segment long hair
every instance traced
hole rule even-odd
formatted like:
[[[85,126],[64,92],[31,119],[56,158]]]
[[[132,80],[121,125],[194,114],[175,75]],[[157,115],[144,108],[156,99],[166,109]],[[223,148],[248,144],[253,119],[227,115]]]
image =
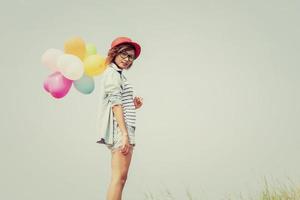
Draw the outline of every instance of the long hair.
[[[124,43],[125,44],[121,44],[114,47],[109,50],[106,58],[105,65],[112,64],[110,63],[114,62],[115,57],[122,51],[133,50],[135,50],[134,46],[130,44]],[[132,63],[128,66],[127,70],[132,67],[133,62],[130,62]]]

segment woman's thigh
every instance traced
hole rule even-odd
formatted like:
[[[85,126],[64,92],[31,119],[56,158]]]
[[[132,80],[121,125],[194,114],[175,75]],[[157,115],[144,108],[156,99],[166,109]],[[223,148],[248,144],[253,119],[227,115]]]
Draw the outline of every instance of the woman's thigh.
[[[120,151],[118,150],[110,152],[112,153],[112,158],[111,162],[112,166],[112,175],[115,176],[123,177],[124,178],[123,176],[127,176],[129,168],[130,165],[133,152],[133,148],[131,147],[128,153],[125,155]]]

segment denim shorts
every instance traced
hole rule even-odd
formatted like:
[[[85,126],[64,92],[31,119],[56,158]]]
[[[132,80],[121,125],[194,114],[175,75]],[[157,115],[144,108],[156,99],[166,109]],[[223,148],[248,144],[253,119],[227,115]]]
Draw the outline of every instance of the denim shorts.
[[[119,127],[120,126],[116,126],[114,130],[115,130],[113,138],[113,144],[111,145],[106,145],[108,149],[112,151],[113,152],[122,148],[122,133]],[[135,127],[131,126],[127,126],[128,133],[129,143],[132,149],[134,149],[135,145]]]

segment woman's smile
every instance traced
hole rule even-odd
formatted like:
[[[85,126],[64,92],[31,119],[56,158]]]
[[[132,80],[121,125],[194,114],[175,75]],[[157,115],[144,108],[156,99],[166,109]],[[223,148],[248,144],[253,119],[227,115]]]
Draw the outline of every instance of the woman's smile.
[[[126,62],[120,62],[124,65],[122,66],[127,66],[129,64]]]

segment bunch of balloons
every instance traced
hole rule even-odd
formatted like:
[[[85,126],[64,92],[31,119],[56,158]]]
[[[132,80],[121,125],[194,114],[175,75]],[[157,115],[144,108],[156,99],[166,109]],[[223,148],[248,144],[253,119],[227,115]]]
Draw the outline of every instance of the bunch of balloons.
[[[43,65],[51,70],[52,74],[49,75],[44,82],[43,86],[45,90],[49,93],[55,98],[61,98],[65,96],[69,91],[73,83],[78,91],[84,94],[90,94],[94,90],[95,86],[94,80],[93,76],[100,75],[106,69],[105,60],[104,58],[97,54],[96,46],[92,44],[85,44],[84,40],[80,37],[74,37],[67,40],[64,44],[64,51],[57,49],[52,48],[45,51],[41,58],[41,61]]]

